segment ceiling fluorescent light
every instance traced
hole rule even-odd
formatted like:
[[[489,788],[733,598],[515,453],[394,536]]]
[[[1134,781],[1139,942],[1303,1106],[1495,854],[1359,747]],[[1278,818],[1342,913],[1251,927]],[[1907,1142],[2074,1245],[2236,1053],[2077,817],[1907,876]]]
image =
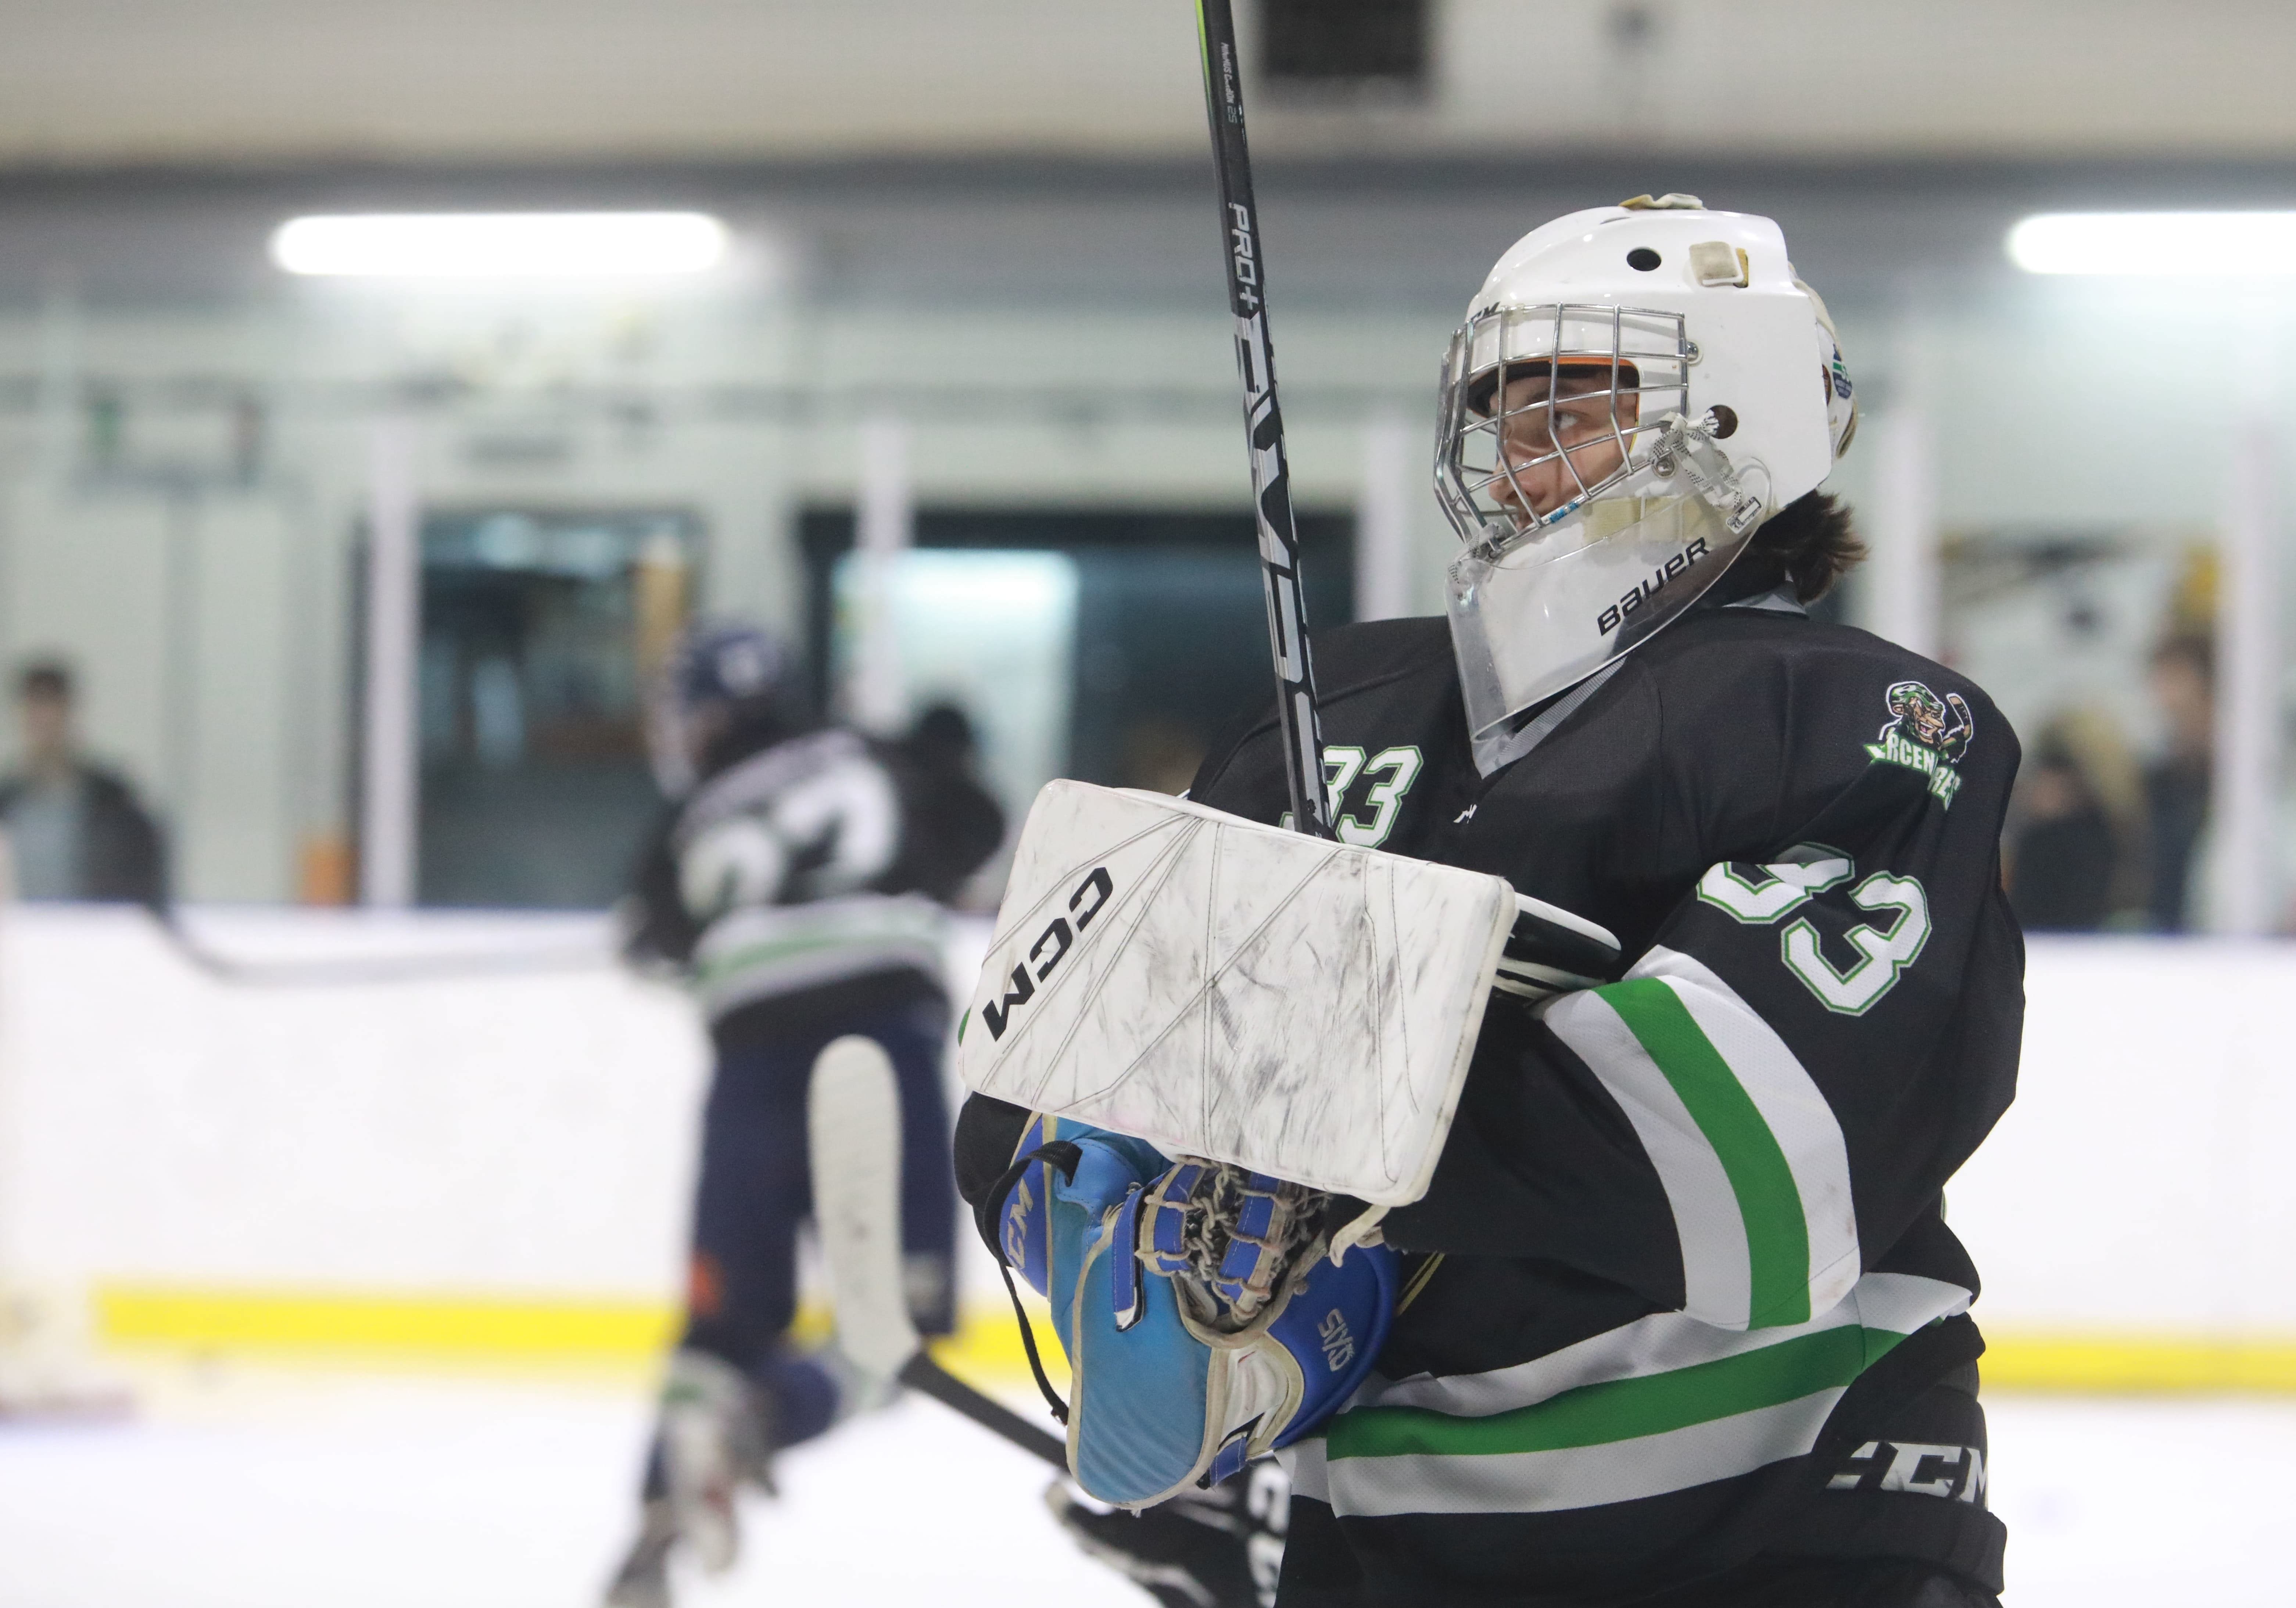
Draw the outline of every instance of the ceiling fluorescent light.
[[[693,212],[309,215],[282,224],[270,239],[273,261],[289,273],[308,275],[442,279],[605,278],[698,274],[717,266],[726,254],[727,231],[717,217]]]
[[[2005,245],[2012,261],[2029,273],[2058,275],[2254,278],[2296,275],[2296,212],[2068,213],[2035,215],[2020,221],[2009,233]]]

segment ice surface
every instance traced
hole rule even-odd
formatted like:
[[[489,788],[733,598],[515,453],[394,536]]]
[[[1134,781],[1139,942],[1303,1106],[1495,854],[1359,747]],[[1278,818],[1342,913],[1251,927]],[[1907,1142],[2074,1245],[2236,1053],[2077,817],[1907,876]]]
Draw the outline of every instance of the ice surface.
[[[634,1389],[230,1371],[206,1384],[168,1387],[141,1422],[113,1427],[0,1427],[0,1608],[591,1608],[629,1534],[648,1400]],[[931,1403],[912,1399],[785,1456],[781,1501],[759,1498],[744,1512],[749,1543],[739,1568],[721,1579],[680,1579],[679,1608],[812,1604],[1009,1608],[1015,1593],[1086,1607],[1145,1604],[1146,1597],[1075,1552],[1044,1508],[1044,1467]]]
[[[2220,1608],[2281,1608],[2296,1600],[2286,1562],[2287,1471],[2296,1454],[2296,1401],[2242,1399],[2087,1399],[1989,1395],[1986,1401],[1992,1447],[1991,1505],[2009,1526],[2007,1608],[2155,1608],[2172,1602]]]
[[[647,1400],[631,1385],[353,1375],[231,1365],[142,1375],[149,1407],[138,1422],[109,1427],[0,1427],[0,1608],[588,1608],[627,1535]],[[2296,1453],[2296,1403],[2262,1400],[2092,1400],[1993,1396],[1992,1503],[2011,1525],[2012,1608],[2151,1608],[2173,1600],[2226,1608],[2286,1604],[2284,1471]],[[1069,1546],[1043,1509],[1040,1466],[931,1403],[912,1399],[783,1459],[783,1498],[751,1505],[744,1563],[722,1581],[681,1580],[680,1608],[783,1604],[1007,1608],[1014,1591],[1083,1608],[1145,1604],[1147,1598]]]

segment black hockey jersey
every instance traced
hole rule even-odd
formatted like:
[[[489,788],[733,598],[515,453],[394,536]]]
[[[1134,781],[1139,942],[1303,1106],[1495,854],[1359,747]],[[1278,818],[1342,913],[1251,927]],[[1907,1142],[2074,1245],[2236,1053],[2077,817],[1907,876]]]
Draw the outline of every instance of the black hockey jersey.
[[[1763,1558],[1873,1556],[1921,1559],[1997,1590],[2002,1530],[1984,1507],[1983,1424],[1973,1398],[1975,1269],[1943,1222],[1942,1187],[2010,1103],[2021,1025],[2022,942],[2000,889],[1998,836],[2019,750],[1983,693],[1944,668],[1773,597],[1698,611],[1545,711],[1488,777],[1473,762],[1446,624],[1423,618],[1345,628],[1316,638],[1328,783],[1345,841],[1481,871],[1610,928],[1632,963],[1618,980],[1533,1010],[1496,995],[1430,1193],[1386,1218],[1388,1242],[1413,1255],[1401,1309],[1373,1382],[1299,1456],[1283,1604],[1636,1602]],[[1192,798],[1270,823],[1287,805],[1272,710],[1226,735],[1200,771]]]
[[[1003,835],[1002,813],[966,769],[899,744],[871,741],[846,729],[827,728],[791,736],[724,765],[668,812],[642,857],[632,900],[629,948],[636,957],[656,956],[683,965],[719,1040],[802,1031],[828,1017],[944,995],[945,903],[996,849]]]

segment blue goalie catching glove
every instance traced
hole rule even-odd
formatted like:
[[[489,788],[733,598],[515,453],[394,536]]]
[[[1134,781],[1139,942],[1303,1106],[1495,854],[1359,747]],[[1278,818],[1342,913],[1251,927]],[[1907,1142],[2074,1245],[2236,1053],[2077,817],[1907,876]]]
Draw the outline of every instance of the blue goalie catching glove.
[[[1172,1279],[1184,1312],[1199,1325],[1225,1336],[1245,1332],[1283,1294],[1293,1275],[1321,1254],[1326,1243],[1323,1220],[1328,1195],[1231,1166],[1185,1160],[1165,1172],[1145,1196],[1146,1222],[1136,1254],[1147,1268]]]
[[[1014,1164],[981,1203],[980,1227],[1004,1263],[1046,1296],[1072,1372],[1071,1401],[1062,1404],[1039,1374],[1040,1384],[1068,1428],[1069,1466],[1081,1487],[1098,1500],[1136,1508],[1228,1477],[1254,1457],[1311,1433],[1356,1391],[1384,1340],[1394,1305],[1396,1256],[1383,1246],[1349,1246],[1335,1263],[1328,1254],[1327,1195],[1224,1164],[1186,1160],[1174,1163],[1144,1142],[1058,1119],[1037,1117],[1022,1137]]]

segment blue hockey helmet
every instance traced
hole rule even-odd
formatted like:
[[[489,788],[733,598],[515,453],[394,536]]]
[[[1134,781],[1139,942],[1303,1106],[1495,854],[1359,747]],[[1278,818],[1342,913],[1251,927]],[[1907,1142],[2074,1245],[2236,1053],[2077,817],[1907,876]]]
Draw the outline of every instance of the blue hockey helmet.
[[[798,680],[792,658],[778,637],[763,628],[742,621],[701,621],[689,628],[665,662],[648,708],[647,735],[651,760],[662,792],[676,798],[690,789],[699,778],[711,736],[755,716],[778,712],[794,701]]]

